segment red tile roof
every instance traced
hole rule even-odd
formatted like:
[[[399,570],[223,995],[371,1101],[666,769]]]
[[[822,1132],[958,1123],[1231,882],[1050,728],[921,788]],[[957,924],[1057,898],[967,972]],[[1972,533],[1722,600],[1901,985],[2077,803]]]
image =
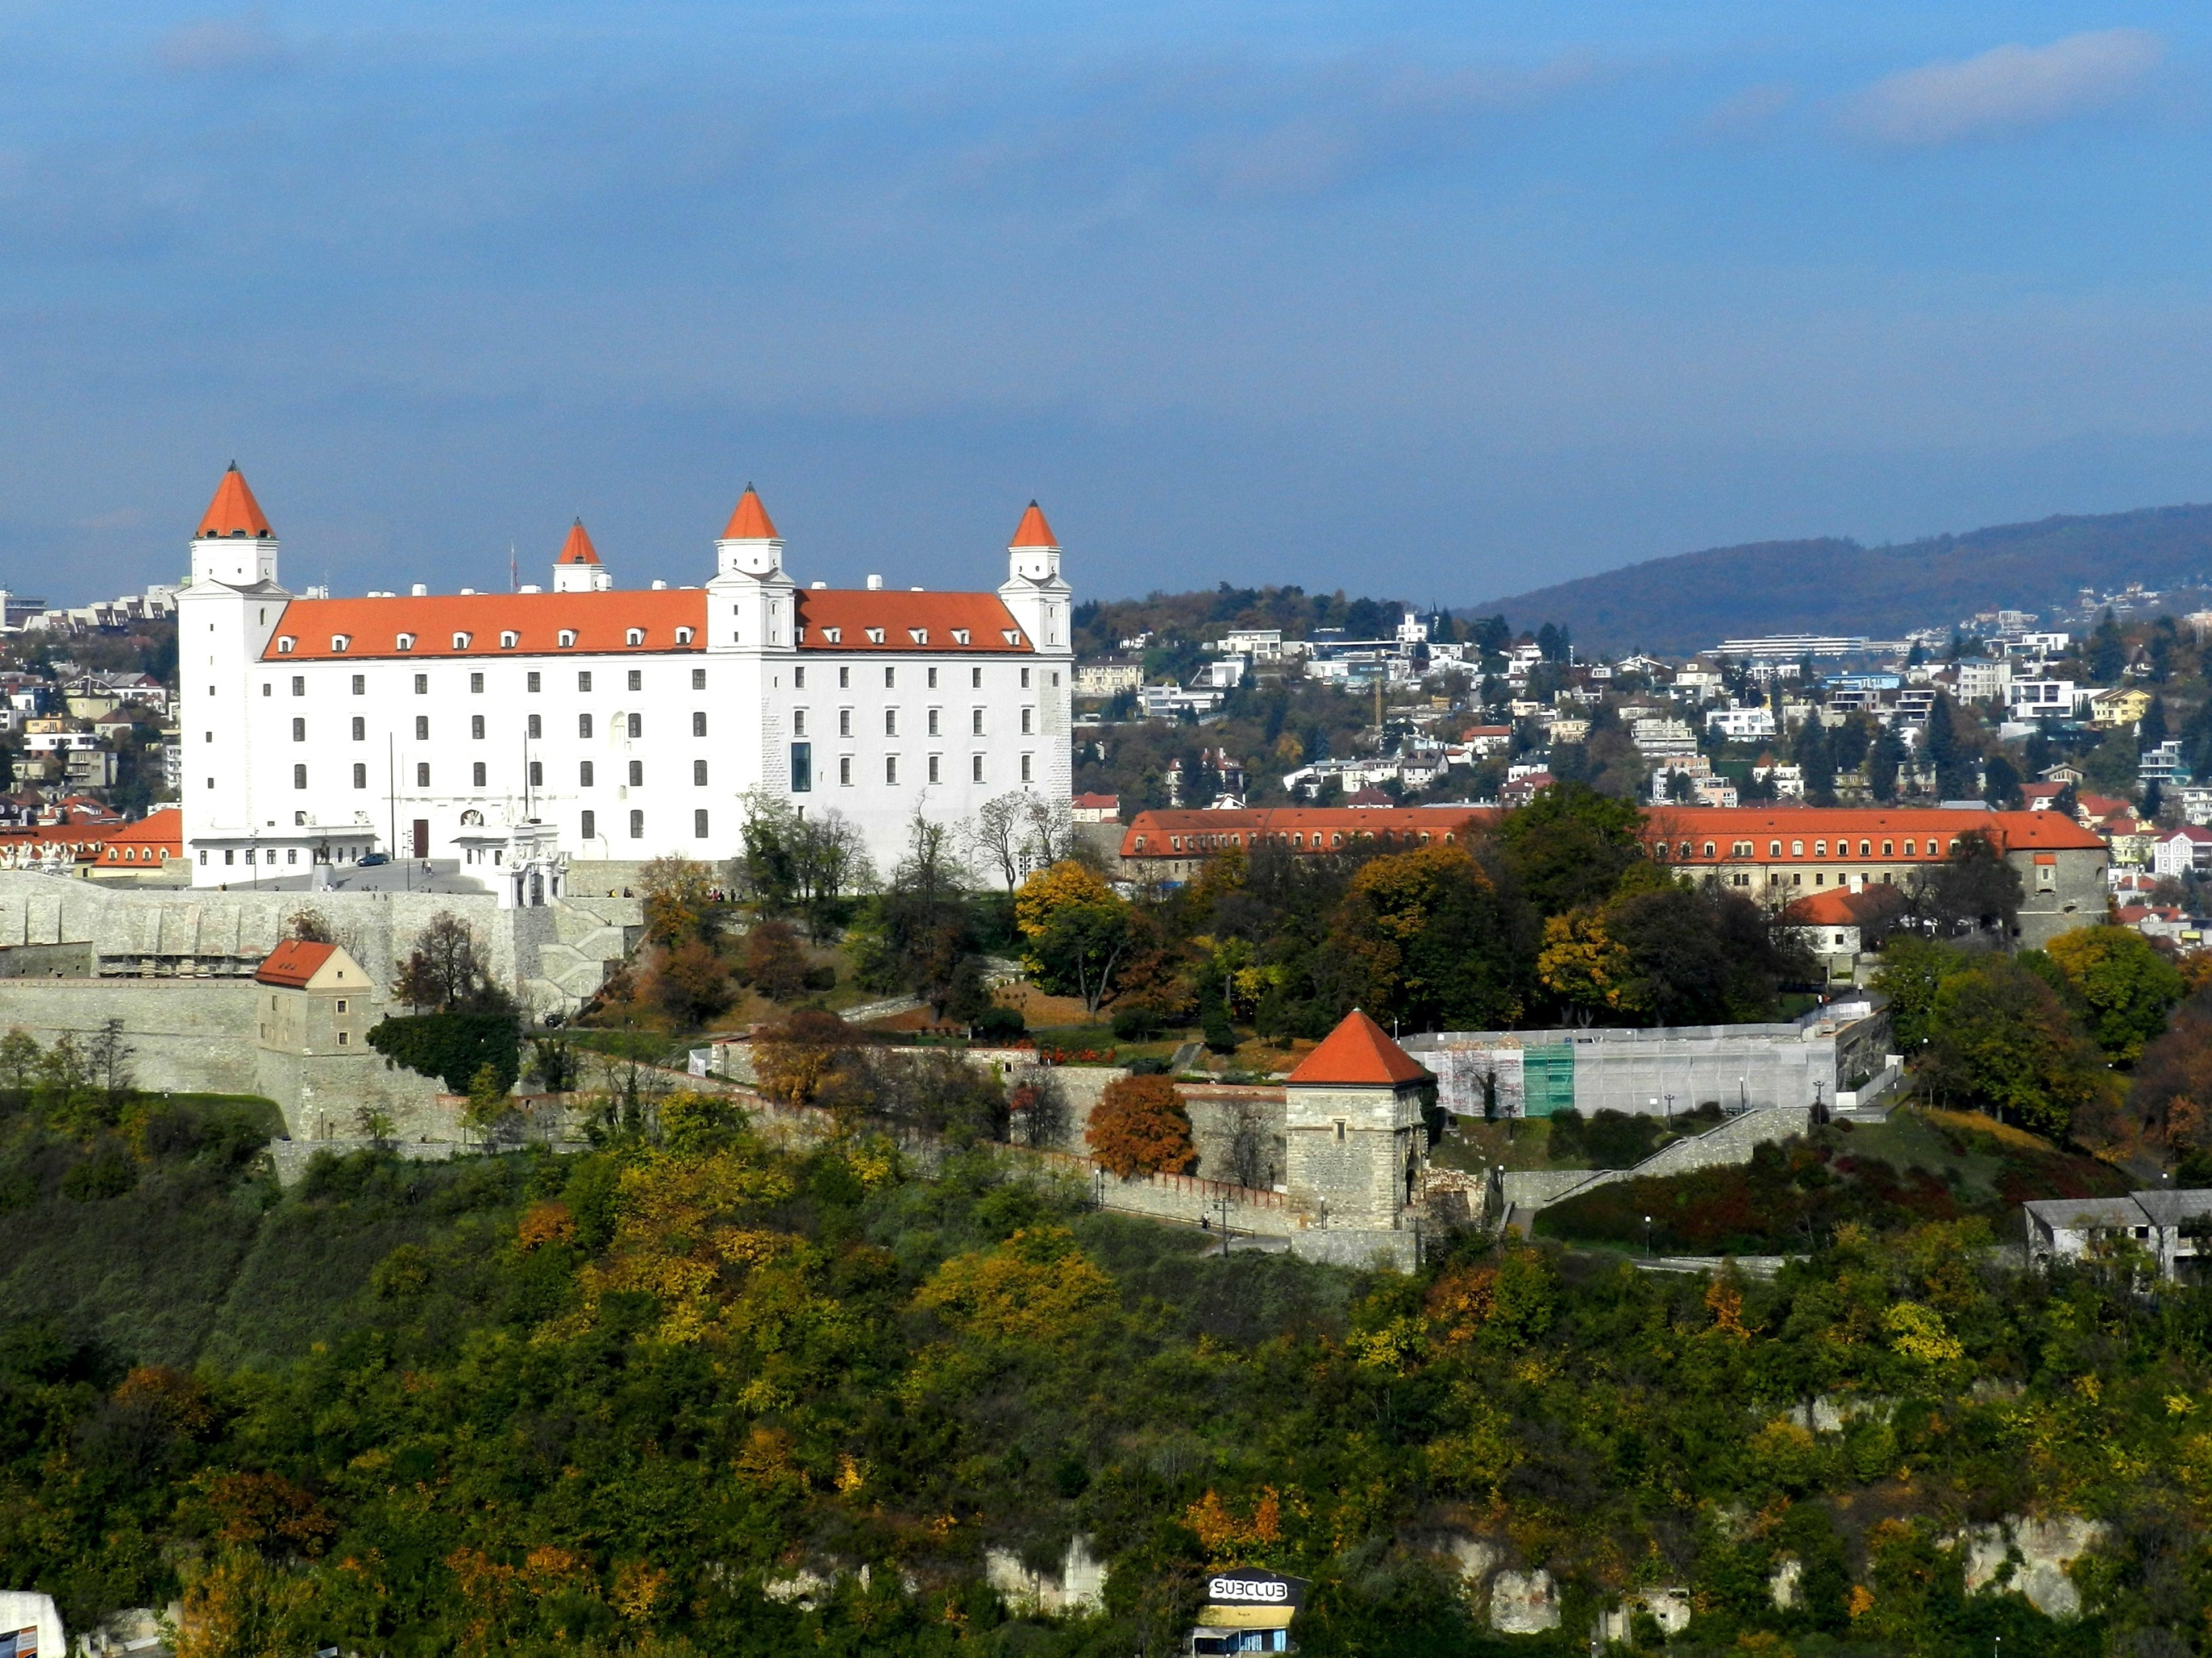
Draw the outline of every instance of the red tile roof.
[[[1395,1085],[1428,1079],[1431,1074],[1411,1057],[1370,1017],[1356,1008],[1311,1052],[1286,1080],[1290,1085]]]
[[[574,520],[556,562],[560,565],[599,565],[601,562],[580,517]]]
[[[256,971],[256,981],[287,987],[304,987],[335,952],[337,947],[331,944],[287,939],[279,944]]]
[[[270,537],[274,532],[234,462],[222,478],[197,531],[197,538],[233,536]]]
[[[288,604],[264,653],[264,659],[335,659],[340,657],[485,658],[504,655],[702,650],[707,603],[701,589],[667,589],[562,593],[488,593],[374,598],[295,599]],[[679,626],[692,630],[688,645],[676,641]],[[558,641],[563,630],[574,634],[574,644],[564,648]],[[502,647],[502,632],[516,635],[514,647]],[[398,642],[402,635],[412,637],[412,648],[402,650]],[[631,629],[641,631],[640,643],[629,642]],[[348,642],[342,650],[332,642],[341,637]]]
[[[994,593],[863,590],[802,589],[795,594],[799,647],[805,650],[870,651],[910,653],[917,650],[1031,653],[1035,647],[1004,603]]]
[[[106,833],[103,837],[105,862],[145,861],[124,858],[121,853],[131,847],[159,852],[167,856],[182,857],[181,809],[168,806],[150,813],[144,818]]]
[[[1117,808],[1119,804],[1119,794],[1091,793],[1074,794],[1070,805],[1076,809],[1105,810]]]
[[[1334,851],[1361,839],[1409,846],[1421,844],[1424,835],[1431,841],[1460,841],[1496,817],[1496,811],[1461,807],[1405,807],[1370,808],[1340,806],[1147,811],[1139,812],[1126,829],[1120,852],[1124,858],[1173,858],[1229,846],[1247,847],[1271,841],[1297,852]]]
[[[1903,808],[1826,808],[1781,805],[1732,808],[1678,806],[1651,809],[1645,817],[1647,837],[1653,841],[1691,842],[1689,854],[1675,851],[1672,862],[1735,863],[1731,839],[1783,839],[1785,860],[1817,856],[1811,850],[1815,838],[1905,836],[1924,843],[1931,836],[1944,847],[1926,856],[1946,856],[1950,839],[1977,830],[1994,835],[2001,849],[2102,849],[2100,838],[2062,814],[2047,811],[1991,811]],[[1754,847],[1755,861],[1776,861],[1767,847]],[[1808,849],[1802,853],[1789,850],[1798,841]],[[1855,856],[1872,858],[1872,848]]]
[[[490,593],[290,601],[264,653],[264,660],[367,658],[479,658],[525,655],[696,652],[703,649],[708,604],[702,589],[683,588],[563,593]],[[794,595],[799,648],[806,651],[1029,654],[1035,647],[996,594],[803,589]],[[517,635],[512,647],[501,643],[503,632]],[[404,651],[397,642],[404,634],[414,641]],[[563,631],[574,635],[572,645],[560,645]],[[690,629],[689,641],[678,641],[678,628]]]
[[[722,539],[778,539],[777,532],[753,486],[748,483],[723,532]]]
[[[1010,549],[1043,547],[1057,547],[1059,544],[1036,501],[1033,498],[1026,509],[1009,544]]]

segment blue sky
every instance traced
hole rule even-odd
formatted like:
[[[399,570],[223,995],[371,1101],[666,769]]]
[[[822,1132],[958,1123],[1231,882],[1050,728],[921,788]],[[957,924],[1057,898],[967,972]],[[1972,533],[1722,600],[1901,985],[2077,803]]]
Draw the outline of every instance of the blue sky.
[[[509,544],[537,580],[580,513],[622,581],[701,580],[736,491],[757,483],[805,580],[994,582],[1022,504],[1042,498],[1084,594],[1270,580],[1459,604],[1644,558],[1728,542],[1829,532],[1881,540],[2047,514],[2212,498],[2207,21],[2200,8],[2034,4],[1013,5],[929,4],[5,6],[0,38],[0,585],[80,600],[175,575],[194,514],[235,456],[283,536],[289,584],[503,586]]]

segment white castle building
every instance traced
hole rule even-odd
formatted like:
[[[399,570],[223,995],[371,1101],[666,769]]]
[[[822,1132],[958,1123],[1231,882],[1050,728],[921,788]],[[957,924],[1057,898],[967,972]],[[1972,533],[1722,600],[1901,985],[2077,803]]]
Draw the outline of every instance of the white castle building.
[[[1069,799],[1070,594],[1051,529],[1033,501],[1009,545],[1009,579],[994,593],[800,586],[784,571],[784,544],[750,485],[716,544],[715,573],[700,586],[618,589],[579,520],[554,567],[551,591],[296,598],[279,583],[277,537],[235,465],[223,477],[191,544],[190,584],[178,594],[184,843],[198,885],[355,862],[371,851],[551,873],[569,859],[726,859],[741,851],[745,796],[763,789],[811,815],[842,812],[885,869],[903,852],[914,816],[956,823],[993,796],[1027,787],[1048,801]]]

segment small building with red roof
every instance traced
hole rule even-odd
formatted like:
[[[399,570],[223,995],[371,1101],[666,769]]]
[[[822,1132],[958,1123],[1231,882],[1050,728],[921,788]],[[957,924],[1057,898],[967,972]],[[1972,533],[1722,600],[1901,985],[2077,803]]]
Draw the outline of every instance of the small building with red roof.
[[[265,1049],[305,1057],[328,1055],[356,1056],[368,1052],[365,1035],[377,1017],[372,1008],[374,987],[362,967],[340,945],[324,941],[288,938],[279,943],[257,969],[254,978],[258,998],[257,1031],[259,1045]]]
[[[1291,1205],[1307,1218],[1307,1228],[1292,1241],[1298,1253],[1363,1264],[1377,1254],[1399,1264],[1412,1264],[1411,1212],[1419,1199],[1427,1149],[1424,1108],[1433,1097],[1435,1078],[1368,1015],[1355,1009],[1292,1072],[1285,1084],[1286,1171]]]

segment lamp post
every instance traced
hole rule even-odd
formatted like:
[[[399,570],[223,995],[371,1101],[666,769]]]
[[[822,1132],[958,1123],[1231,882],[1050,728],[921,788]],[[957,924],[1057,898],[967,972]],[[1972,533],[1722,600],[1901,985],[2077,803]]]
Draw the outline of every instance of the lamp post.
[[[1644,1217],[1646,1231],[1646,1248],[1647,1260],[1653,1257],[1652,1243],[1652,1231],[1653,1218],[1648,1214]]]

